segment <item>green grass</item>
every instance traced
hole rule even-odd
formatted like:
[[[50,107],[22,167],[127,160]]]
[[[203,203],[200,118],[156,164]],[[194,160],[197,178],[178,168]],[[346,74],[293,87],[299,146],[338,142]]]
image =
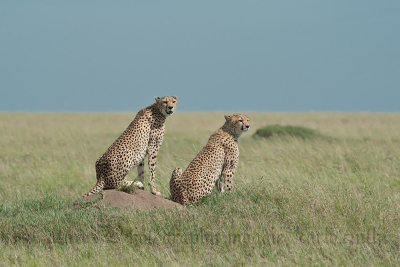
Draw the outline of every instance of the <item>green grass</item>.
[[[320,133],[312,129],[300,126],[294,126],[288,125],[284,126],[280,125],[270,125],[257,129],[254,135],[254,136],[266,138],[277,137],[294,137],[304,139],[312,139],[319,138],[323,137]]]
[[[0,265],[36,266],[51,265],[61,266],[112,265],[122,266],[153,265],[212,265],[217,266],[238,265],[399,265],[400,185],[400,114],[284,113],[249,113],[253,130],[268,125],[301,125],[333,139],[317,138],[305,139],[291,136],[283,138],[252,138],[251,130],[239,139],[240,158],[232,192],[221,194],[214,192],[194,205],[183,210],[141,212],[124,209],[93,207],[89,204],[77,210],[72,203],[95,184],[95,161],[131,121],[133,114],[121,113],[54,114],[0,113]],[[167,120],[167,132],[158,157],[156,185],[165,196],[169,197],[169,178],[174,167],[185,168],[206,142],[210,134],[224,122],[223,113],[177,113]],[[135,170],[129,174],[129,180],[138,177]]]
[[[128,193],[129,194],[133,193],[136,190],[140,188],[136,185],[132,184],[130,185],[122,185],[118,187],[120,188],[117,188],[117,190]]]

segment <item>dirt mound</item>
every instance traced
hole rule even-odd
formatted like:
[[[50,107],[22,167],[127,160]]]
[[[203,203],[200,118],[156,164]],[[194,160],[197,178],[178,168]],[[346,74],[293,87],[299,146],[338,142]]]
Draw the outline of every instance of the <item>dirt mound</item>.
[[[113,207],[120,207],[136,209],[140,210],[161,209],[166,209],[181,208],[182,205],[167,199],[165,199],[160,196],[155,196],[149,192],[142,190],[138,189],[129,194],[121,191],[115,190],[104,190],[102,194],[98,194],[83,198],[79,200],[74,204],[76,208],[83,207],[78,203],[94,203],[94,205],[97,205]]]

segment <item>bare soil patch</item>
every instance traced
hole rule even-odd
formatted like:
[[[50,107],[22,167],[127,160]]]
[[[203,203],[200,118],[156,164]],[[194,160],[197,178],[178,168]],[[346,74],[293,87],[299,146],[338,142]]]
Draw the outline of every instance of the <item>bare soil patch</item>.
[[[84,207],[80,204],[92,203],[96,206],[100,206],[115,207],[137,209],[143,211],[153,209],[165,209],[182,208],[183,206],[178,203],[172,201],[164,198],[160,196],[156,196],[146,191],[138,189],[130,193],[128,193],[116,190],[105,190],[101,193],[93,195],[80,199],[74,203],[76,208]]]

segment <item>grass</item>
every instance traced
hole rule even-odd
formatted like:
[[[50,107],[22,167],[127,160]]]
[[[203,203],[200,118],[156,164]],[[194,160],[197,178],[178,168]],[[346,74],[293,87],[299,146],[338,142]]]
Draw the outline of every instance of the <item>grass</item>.
[[[333,139],[288,137],[282,138],[251,138],[252,133],[245,133],[239,141],[240,158],[232,192],[224,194],[214,193],[184,210],[138,212],[124,209],[90,207],[75,210],[72,203],[95,184],[94,162],[131,121],[133,114],[121,113],[55,114],[0,113],[0,265],[41,266],[50,264],[59,266],[112,265],[122,266],[153,265],[294,265],[399,265],[400,185],[400,114],[284,113],[249,113],[253,130],[268,125],[301,125]],[[176,166],[184,169],[206,142],[210,134],[224,122],[223,113],[177,113],[167,120],[167,132],[158,159],[156,182],[159,190],[168,198],[169,194],[168,182],[172,171]],[[135,169],[129,176],[130,180],[137,177]]]
[[[137,185],[133,184],[129,185],[120,185],[118,189],[120,191],[125,192],[129,194],[133,193],[136,190],[140,188]]]
[[[312,139],[319,138],[323,137],[320,133],[312,129],[300,126],[294,126],[288,125],[284,126],[280,125],[270,125],[257,129],[253,136],[266,138],[277,137],[295,137],[303,139]]]

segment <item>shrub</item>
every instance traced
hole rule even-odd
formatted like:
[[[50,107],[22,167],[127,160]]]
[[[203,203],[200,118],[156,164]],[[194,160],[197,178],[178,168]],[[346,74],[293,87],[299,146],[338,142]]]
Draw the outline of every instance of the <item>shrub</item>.
[[[318,131],[304,127],[298,126],[293,126],[287,125],[289,126],[275,125],[269,125],[258,129],[257,130],[254,135],[255,136],[266,138],[269,138],[277,136],[278,137],[291,137],[300,138],[304,140],[307,139],[312,139],[319,138],[323,137]]]

